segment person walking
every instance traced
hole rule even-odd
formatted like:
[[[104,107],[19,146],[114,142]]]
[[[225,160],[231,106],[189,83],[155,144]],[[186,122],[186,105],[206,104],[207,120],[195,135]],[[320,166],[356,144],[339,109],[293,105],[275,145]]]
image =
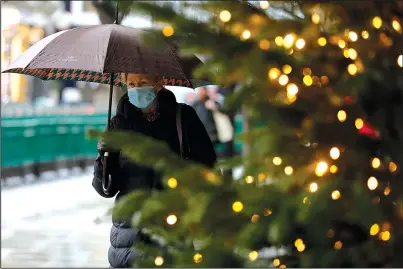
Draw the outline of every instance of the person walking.
[[[208,89],[205,87],[201,87],[196,90],[196,99],[192,105],[197,114],[204,126],[208,134],[213,145],[215,146],[219,143],[217,127],[214,118],[213,112],[219,105],[210,99]]]
[[[163,87],[158,78],[146,75],[129,73],[122,76],[128,88],[128,92],[120,99],[116,111],[116,116],[112,117],[111,130],[124,130],[137,132],[165,142],[169,145],[170,149],[180,155],[181,150],[177,128],[176,115],[177,107],[181,105],[181,114],[184,157],[192,161],[200,163],[212,168],[216,162],[217,157],[211,140],[202,122],[195,111],[190,105],[178,104],[173,93]],[[161,177],[153,168],[131,161],[119,152],[112,152],[101,140],[98,144],[98,156],[95,161],[94,170],[93,187],[100,195],[106,198],[116,197],[117,201],[135,189],[163,189]],[[131,267],[134,261],[141,258],[141,254],[132,247],[134,243],[140,241],[146,244],[154,244],[142,231],[140,227],[132,227],[129,220],[125,222],[114,220],[110,235],[111,246],[107,255],[111,268],[124,268]],[[107,164],[107,172],[112,178],[111,191],[106,195],[102,185],[103,169],[103,156],[106,151],[110,154]]]
[[[234,131],[233,123],[228,112],[224,108],[223,110],[224,104],[224,96],[220,94],[214,89],[209,92],[210,99],[215,103],[212,105],[207,104],[208,107],[211,107],[217,131],[218,140],[221,145],[221,150],[218,154],[220,158],[228,158],[233,157],[234,153],[233,147]]]

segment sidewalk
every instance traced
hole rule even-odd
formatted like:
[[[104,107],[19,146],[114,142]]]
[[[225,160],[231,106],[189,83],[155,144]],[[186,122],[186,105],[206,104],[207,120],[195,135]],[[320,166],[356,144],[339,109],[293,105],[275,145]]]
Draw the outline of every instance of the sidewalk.
[[[2,221],[1,225],[2,233],[1,243],[2,247],[1,262],[2,267],[108,267],[107,254],[109,243],[109,234],[111,222],[108,218],[98,225],[97,219],[103,216],[113,204],[113,199],[105,199],[101,197],[91,188],[91,174],[86,173],[74,177],[7,189],[3,189],[1,194],[2,204]]]

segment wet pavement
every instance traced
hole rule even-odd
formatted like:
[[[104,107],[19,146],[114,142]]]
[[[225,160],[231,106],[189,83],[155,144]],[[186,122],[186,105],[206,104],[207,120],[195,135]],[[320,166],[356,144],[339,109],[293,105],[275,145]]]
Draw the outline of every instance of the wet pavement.
[[[107,213],[113,204],[113,200],[100,197],[93,189],[91,185],[91,174],[79,172],[75,175],[59,179],[45,180],[41,183],[9,187],[3,187],[1,194],[1,268],[18,267],[101,267],[105,268],[109,266],[107,259],[107,253],[109,245],[110,218]]]

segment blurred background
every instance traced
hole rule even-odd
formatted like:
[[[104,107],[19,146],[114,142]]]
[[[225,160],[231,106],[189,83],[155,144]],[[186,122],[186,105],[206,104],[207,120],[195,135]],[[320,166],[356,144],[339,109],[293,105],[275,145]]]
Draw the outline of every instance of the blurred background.
[[[107,254],[109,243],[110,218],[108,212],[114,201],[99,197],[92,188],[92,163],[96,155],[96,141],[86,140],[85,133],[87,129],[95,128],[103,130],[106,125],[109,86],[95,83],[67,81],[43,81],[34,77],[9,73],[1,75],[1,200],[1,267],[108,267]],[[110,1],[1,1],[1,69],[3,70],[29,47],[43,38],[56,32],[76,27],[114,22],[114,4]],[[139,28],[160,27],[153,24],[151,18],[125,14],[122,21],[123,25]],[[178,101],[189,104],[195,100],[195,91],[183,88],[167,87],[174,92]],[[216,101],[222,103],[223,96],[217,86],[207,87]],[[242,117],[238,113],[235,117],[235,132],[242,132]],[[116,103],[123,91],[117,88],[114,98]],[[202,20],[205,14],[189,12],[190,16],[197,16]],[[241,145],[237,145],[236,150],[241,151]],[[179,6],[181,1],[175,1]]]

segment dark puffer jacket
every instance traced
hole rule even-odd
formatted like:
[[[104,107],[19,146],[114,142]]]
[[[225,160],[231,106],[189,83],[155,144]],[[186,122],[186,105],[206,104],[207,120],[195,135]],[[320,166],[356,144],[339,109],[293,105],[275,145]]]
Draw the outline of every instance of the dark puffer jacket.
[[[173,152],[180,152],[178,136],[176,126],[176,107],[177,103],[174,94],[168,90],[162,89],[157,96],[159,104],[160,118],[153,122],[149,122],[142,116],[140,111],[129,102],[127,95],[123,96],[118,105],[116,115],[112,120],[112,129],[127,130],[138,132],[166,142]],[[92,185],[101,196],[108,198],[113,197],[117,194],[116,200],[136,189],[145,188],[155,188],[162,189],[161,177],[150,167],[134,163],[118,152],[119,153],[113,153],[108,161],[108,172],[111,176],[113,181],[111,195],[105,195],[103,191],[101,182],[103,170],[102,158],[99,155],[95,162],[94,177]],[[216,154],[209,137],[202,123],[193,108],[187,105],[182,105],[182,117],[184,152],[186,158],[206,165],[212,167],[216,161]],[[110,238],[111,246],[109,250],[108,257],[111,267],[118,268],[131,267],[135,259],[139,257],[139,253],[131,247],[138,240],[148,243],[152,242],[144,235],[138,227],[130,227],[130,222],[119,222],[113,219],[113,225],[111,231]]]

